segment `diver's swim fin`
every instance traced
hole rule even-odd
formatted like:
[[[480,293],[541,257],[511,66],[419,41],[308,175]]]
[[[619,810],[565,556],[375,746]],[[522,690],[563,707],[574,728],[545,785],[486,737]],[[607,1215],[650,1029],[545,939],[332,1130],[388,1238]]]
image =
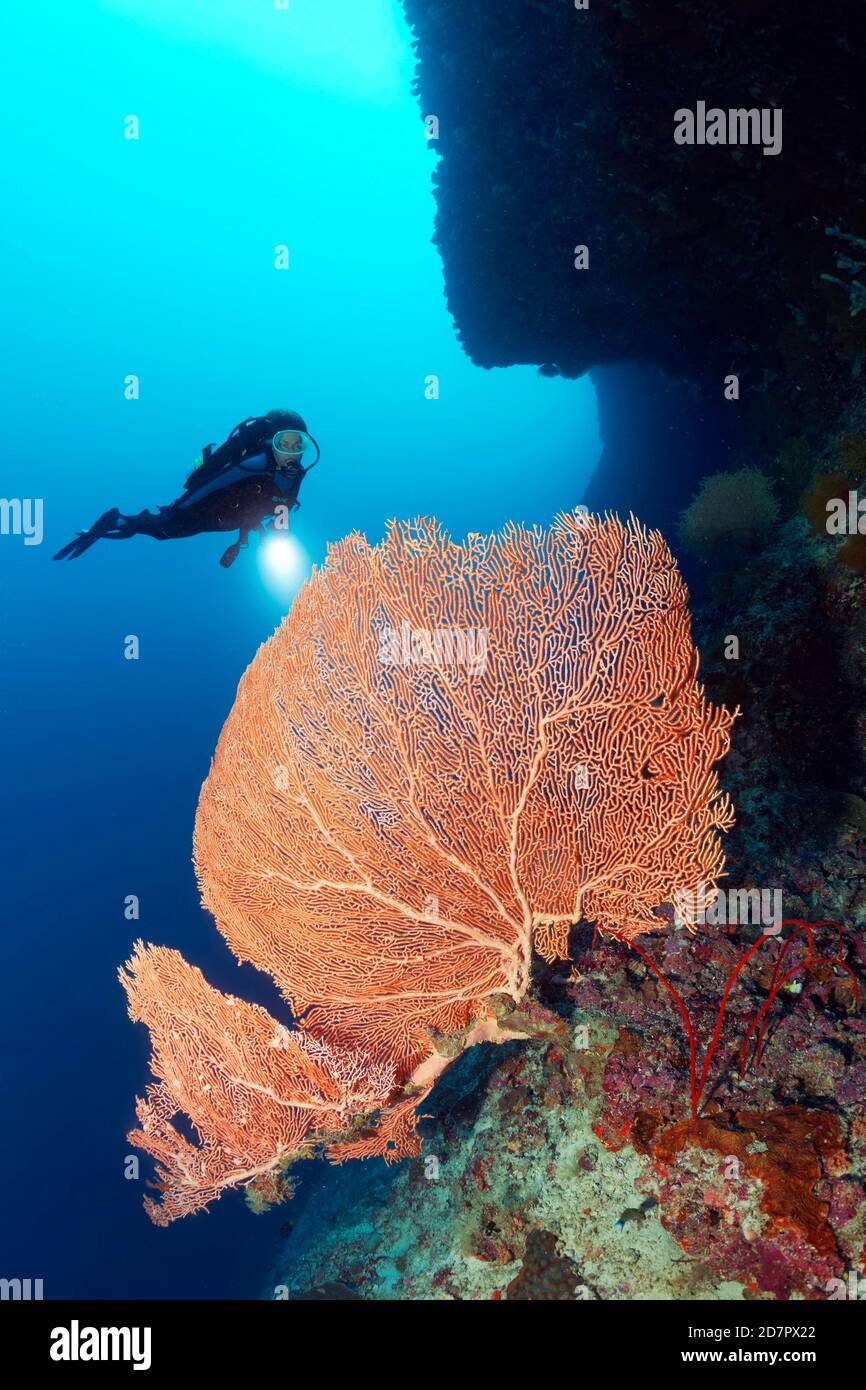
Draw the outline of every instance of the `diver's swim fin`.
[[[61,549],[53,558],[56,560],[77,558],[87,551],[97,540],[103,537],[114,528],[121,514],[118,508],[112,508],[101,516],[88,531],[79,533],[76,538]]]

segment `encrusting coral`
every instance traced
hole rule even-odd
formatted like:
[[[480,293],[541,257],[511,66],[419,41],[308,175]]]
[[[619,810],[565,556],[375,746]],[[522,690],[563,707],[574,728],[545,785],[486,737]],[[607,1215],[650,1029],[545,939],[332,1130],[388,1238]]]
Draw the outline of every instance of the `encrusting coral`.
[[[731,804],[720,794],[714,765],[727,751],[733,714],[709,705],[699,685],[685,587],[662,536],[630,521],[569,513],[548,529],[516,527],[456,544],[431,521],[393,524],[378,547],[355,533],[334,547],[244,675],[199,800],[194,858],[203,900],[236,956],[271,974],[298,1024],[288,1030],[260,1008],[218,993],[174,951],[140,945],[122,976],[133,1016],[150,1027],[157,1084],[140,1103],[133,1141],[157,1159],[162,1202],[148,1207],[159,1224],[206,1205],[225,1188],[267,1183],[294,1159],[323,1145],[331,1159],[418,1153],[415,1108],[453,1056],[474,1042],[524,1036],[535,1027],[528,995],[532,947],[549,960],[566,955],[569,927],[583,917],[624,938],[666,926],[655,910],[681,890],[714,883],[724,867],[718,832],[732,825]],[[192,1145],[171,1121],[177,1111],[189,1116],[201,1142]]]

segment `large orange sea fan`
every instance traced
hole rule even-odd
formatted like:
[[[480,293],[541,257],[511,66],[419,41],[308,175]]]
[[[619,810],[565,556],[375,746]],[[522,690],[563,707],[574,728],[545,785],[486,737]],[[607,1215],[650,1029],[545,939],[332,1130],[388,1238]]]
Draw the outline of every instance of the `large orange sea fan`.
[[[566,952],[569,924],[583,917],[630,937],[664,925],[654,910],[680,893],[714,884],[724,865],[718,832],[733,823],[729,801],[719,793],[714,764],[727,752],[732,713],[709,705],[700,689],[684,584],[663,538],[633,521],[562,515],[550,529],[509,526],[500,534],[453,542],[432,521],[393,524],[378,547],[353,534],[334,547],[244,675],[201,794],[195,832],[195,860],[203,899],[235,954],[273,976],[306,1036],[371,1068],[393,1067],[395,1084],[375,1130],[337,1147],[336,1156],[410,1151],[414,1087],[428,1085],[451,1051],[440,1035],[494,1036],[491,1020],[527,994],[532,946],[549,959]],[[196,1123],[195,1080],[175,1061],[173,1081],[162,1066],[160,1085]],[[136,1015],[152,1026],[150,995],[134,968]],[[311,1131],[338,1128],[319,1115],[290,1143],[301,1146]],[[363,1113],[364,1099],[353,1096],[342,1113]],[[210,1029],[208,1047],[219,1048],[219,1030]]]

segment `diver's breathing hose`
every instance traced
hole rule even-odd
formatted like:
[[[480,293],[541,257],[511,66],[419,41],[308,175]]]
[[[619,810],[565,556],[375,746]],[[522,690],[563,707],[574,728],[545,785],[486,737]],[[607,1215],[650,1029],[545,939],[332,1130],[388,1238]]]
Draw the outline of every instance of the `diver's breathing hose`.
[[[313,468],[319,462],[321,455],[321,451],[317,441],[308,431],[305,431],[310,439],[316,450],[316,456],[312,463],[303,468],[303,474],[305,474]]]

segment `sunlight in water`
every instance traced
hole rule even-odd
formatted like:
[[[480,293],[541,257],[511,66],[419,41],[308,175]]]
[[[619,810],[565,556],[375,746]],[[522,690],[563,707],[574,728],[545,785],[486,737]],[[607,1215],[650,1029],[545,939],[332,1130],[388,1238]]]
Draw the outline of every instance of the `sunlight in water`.
[[[99,7],[135,23],[156,29],[161,37],[226,53],[235,65],[248,64],[279,74],[288,84],[378,105],[400,100],[411,86],[414,63],[405,35],[405,21],[396,0],[280,0],[222,0],[217,4],[188,0],[99,0]]]

